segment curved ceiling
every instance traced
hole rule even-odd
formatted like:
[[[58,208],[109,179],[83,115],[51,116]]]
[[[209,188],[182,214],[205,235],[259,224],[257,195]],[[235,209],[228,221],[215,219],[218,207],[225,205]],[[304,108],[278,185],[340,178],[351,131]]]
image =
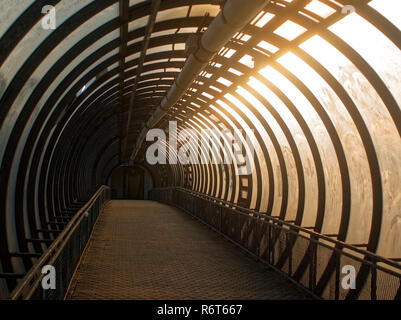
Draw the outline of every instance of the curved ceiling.
[[[205,129],[255,130],[253,172],[248,175],[238,175],[238,165],[191,165],[149,166],[159,186],[177,185],[248,207],[357,245],[390,258],[400,257],[399,235],[401,231],[399,186],[401,179],[400,109],[401,101],[401,20],[398,15],[401,6],[398,0],[276,0],[271,2],[216,55],[159,125],[166,129],[169,120],[177,120],[180,130],[186,128],[205,136]],[[176,0],[150,1],[106,0],[32,1],[1,1],[0,8],[0,149],[1,171],[0,196],[0,242],[1,272],[22,272],[30,268],[34,260],[17,254],[23,252],[42,252],[57,233],[43,231],[49,225],[54,229],[62,229],[64,216],[90,197],[100,185],[106,183],[113,169],[129,161],[140,132],[173,84],[187,58],[185,43],[190,35],[203,33],[226,1]],[[57,28],[45,30],[42,23],[42,8],[47,5],[55,6]],[[210,152],[216,156],[220,138],[214,136]],[[136,160],[143,163],[148,144],[143,144]]]

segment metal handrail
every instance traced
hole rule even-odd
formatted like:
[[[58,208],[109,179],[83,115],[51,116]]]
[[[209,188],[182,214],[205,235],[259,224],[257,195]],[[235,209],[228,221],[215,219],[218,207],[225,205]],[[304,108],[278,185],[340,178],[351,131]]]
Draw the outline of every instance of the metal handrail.
[[[230,207],[239,213],[244,214],[244,213],[256,215],[279,225],[284,225],[293,230],[301,231],[310,235],[310,240],[322,244],[319,240],[324,240],[337,246],[342,249],[330,248],[337,251],[341,251],[345,248],[357,253],[361,254],[370,259],[375,263],[380,262],[397,269],[401,273],[401,264],[387,258],[378,255],[374,253],[357,247],[339,240],[337,240],[316,232],[288,222],[275,217],[270,216],[265,213],[259,212],[251,209],[245,208],[233,203],[224,200],[200,193],[196,191],[180,187],[166,187],[154,189],[152,190],[178,190],[212,202]],[[346,253],[343,253],[347,255],[362,261],[367,261]],[[291,231],[290,229],[285,231]]]
[[[43,266],[47,265],[51,259],[58,256],[59,253],[69,239],[76,226],[78,226],[81,220],[85,217],[85,213],[92,207],[97,199],[106,191],[110,189],[108,186],[102,186],[92,197],[88,202],[84,204],[82,208],[74,215],[65,228],[59,235],[52,243],[47,250],[34,265],[25,276],[13,291],[10,296],[10,300],[17,300],[24,294],[26,290],[32,289],[31,287],[34,282],[39,282],[42,275],[41,272]]]

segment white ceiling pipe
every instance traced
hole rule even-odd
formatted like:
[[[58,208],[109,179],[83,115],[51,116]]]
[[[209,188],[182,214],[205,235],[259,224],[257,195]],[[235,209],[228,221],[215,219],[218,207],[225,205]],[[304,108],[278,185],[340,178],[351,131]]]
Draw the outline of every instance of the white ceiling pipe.
[[[155,112],[145,125],[140,134],[138,140],[131,156],[131,162],[134,161],[146,137],[147,132],[150,128],[154,128],[163,118],[168,112],[171,107],[177,103],[201,72],[220,49],[230,41],[235,34],[240,31],[268,4],[270,0],[228,0],[222,10],[211,23],[200,39],[200,45],[196,52],[189,56],[184,66],[175,82]]]

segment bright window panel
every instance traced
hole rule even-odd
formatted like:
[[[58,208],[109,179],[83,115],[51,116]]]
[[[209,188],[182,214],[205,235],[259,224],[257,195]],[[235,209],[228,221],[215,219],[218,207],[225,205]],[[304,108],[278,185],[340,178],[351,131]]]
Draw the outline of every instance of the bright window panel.
[[[153,70],[145,72],[144,72],[141,74],[142,76],[151,74],[160,73],[161,73],[165,70],[163,69],[156,69],[158,70]]]
[[[175,62],[184,62],[187,60],[184,58],[173,58],[171,59],[170,60],[170,61]]]
[[[214,86],[210,86],[210,88],[220,93],[222,92],[222,90]]]
[[[236,50],[232,49],[230,49],[225,53],[222,55],[227,58],[231,58],[236,52]]]
[[[175,43],[174,46],[174,50],[185,50],[185,43]]]
[[[259,47],[270,52],[275,53],[279,50],[279,48],[265,41],[260,41],[262,42],[258,43],[258,47]]]
[[[179,33],[196,33],[198,28],[194,27],[183,27],[185,28],[180,28],[178,32]]]
[[[386,84],[397,101],[399,106],[401,106],[401,80],[400,76],[401,72],[401,51],[383,34],[371,24],[357,14],[352,14],[328,28],[336,34],[356,50],[380,76]]]
[[[289,193],[289,198],[286,219],[291,220],[295,219],[295,213],[297,209],[298,193],[298,182],[294,159],[288,142],[280,126],[265,105],[249,93],[241,92],[242,95],[256,108],[259,113],[266,121],[269,125],[277,139],[283,154],[286,165],[288,177],[289,176],[293,177],[288,181]],[[279,163],[275,152],[271,152],[270,155],[273,164],[278,169],[273,171],[277,185],[277,190],[282,190],[281,176]],[[268,92],[268,88],[254,77],[251,77],[247,84],[257,92]],[[281,203],[280,199],[275,199],[272,212],[273,217],[280,215]],[[267,150],[274,150],[274,146],[269,146]],[[270,140],[266,140],[267,143]]]
[[[254,60],[252,56],[248,55],[244,55],[239,61],[240,63],[245,65],[246,66],[250,68],[254,68]]]
[[[232,98],[231,100],[245,114],[255,127],[257,131],[261,136],[268,150],[273,150],[273,147],[271,143],[270,138],[267,133],[264,127],[255,114],[247,107],[236,98]],[[256,150],[257,154],[261,161],[260,162],[262,178],[263,181],[268,181],[268,172],[264,155],[260,147]],[[248,91],[239,86],[236,92],[241,96],[245,98],[249,101],[248,98],[253,97]],[[263,196],[261,206],[262,210],[266,210],[267,208],[268,197]],[[269,192],[269,184],[263,184],[262,189],[263,187],[262,194],[267,196]]]
[[[401,8],[401,1],[399,0],[374,0],[370,2],[369,1],[369,5],[377,11],[384,16],[390,21],[399,29],[401,30],[401,20],[400,16]]]
[[[258,152],[261,148],[256,138],[252,139],[251,137],[254,137],[253,131],[251,129],[238,113],[232,109],[229,105],[218,99],[217,103],[227,111],[231,114],[231,116],[237,120],[244,132],[239,131],[232,121],[223,113],[217,109],[220,115],[224,117],[230,124],[234,129],[241,140],[246,150],[246,154],[250,156],[249,158],[252,171],[252,177],[254,182],[254,186],[255,190],[258,190],[258,187],[254,159],[252,159],[256,156],[260,156],[262,154]],[[240,101],[233,96],[228,93],[225,98],[242,110],[245,106],[239,102]],[[250,139],[250,143],[254,146],[254,153],[252,158],[252,153],[245,138],[245,134]],[[251,208],[254,208],[256,201],[257,192],[254,192],[252,196],[251,203]],[[241,168],[235,168],[241,173]],[[259,162],[262,162],[265,159],[259,159]]]
[[[333,14],[336,10],[318,0],[313,0],[306,6],[304,7],[308,10],[322,17],[322,18],[326,18]]]
[[[387,109],[377,92],[359,70],[344,56],[336,49],[326,42],[317,38],[314,43],[306,43],[303,48],[312,55],[332,73],[344,87],[357,106],[368,128],[373,140],[379,161],[382,176],[384,205],[383,206],[383,218],[382,231],[384,235],[381,239],[378,250],[379,254],[389,257],[401,255],[400,245],[395,245],[398,234],[397,230],[401,225],[393,222],[397,220],[396,213],[401,211],[401,202],[395,200],[394,195],[399,193],[399,182],[401,178],[401,168],[400,164],[401,154],[400,138]],[[372,55],[377,54],[383,49],[380,45],[381,38],[376,38],[374,31],[368,29],[363,32],[369,32],[369,42],[373,42],[375,52],[365,52],[359,38],[352,40],[348,39],[353,46],[358,47],[361,53],[376,69],[386,81],[388,87],[396,90],[396,86],[391,80],[397,81],[399,69],[399,65],[390,54],[383,56],[376,56],[376,59],[384,59],[384,61],[374,61]],[[358,223],[355,219],[354,236],[357,240],[361,239],[356,226],[362,222],[367,230],[370,226],[370,216],[361,216]],[[357,205],[361,207],[360,212],[371,212],[364,209],[365,203],[362,198]],[[363,179],[350,181],[360,181],[358,188],[370,182]],[[356,15],[351,15],[346,19],[361,19]],[[381,68],[388,65],[394,70],[387,68],[386,72]],[[319,51],[313,50],[316,43],[319,47]],[[354,145],[353,154],[358,152]],[[363,24],[358,24],[358,28],[362,28]],[[351,35],[354,30],[348,28]],[[365,168],[366,176],[369,169]],[[368,193],[363,197],[366,199]]]
[[[215,97],[210,94],[206,92],[203,92],[202,95],[212,100],[213,99],[215,99],[213,98]]]
[[[239,37],[239,39],[245,42],[249,41],[252,37],[251,36],[247,34],[243,34],[243,35]]]
[[[136,43],[142,42],[144,39],[144,37],[139,37],[141,38],[137,38],[132,40],[127,43],[128,46],[130,46]]]
[[[219,122],[221,121],[213,114],[212,114],[208,117],[211,117],[209,118],[213,120],[213,121],[218,123]]]
[[[131,55],[126,58],[126,63],[139,58],[141,53],[139,52],[137,52]]]
[[[27,8],[35,1],[31,0],[22,0],[18,1],[12,0],[2,0],[0,3],[0,35],[3,35],[7,30],[24,11]]]
[[[156,23],[163,21],[176,19],[181,18],[185,18],[187,15],[189,7],[187,6],[181,6],[183,7],[179,7],[161,11],[158,12],[156,20]]]
[[[129,3],[129,5],[130,7],[146,1],[147,0],[130,0]]]
[[[150,65],[159,63],[168,62],[168,59],[157,59],[159,60],[155,60],[149,61],[144,63],[143,65]]]
[[[102,11],[84,23],[76,29],[65,39],[49,53],[49,55],[43,60],[27,82],[14,102],[4,124],[0,129],[0,156],[4,149],[2,144],[7,142],[8,137],[21,109],[24,105],[38,82],[58,60],[62,56],[80,40],[89,33],[110,20],[118,16],[118,5],[112,5]],[[17,46],[13,51],[1,68],[0,86],[7,83],[22,64],[27,56],[30,55],[39,43],[53,31],[45,30],[42,28],[41,21],[37,23]],[[88,4],[91,1],[82,1],[73,5],[66,3],[60,3],[56,8],[59,15],[58,25],[63,24],[68,18]],[[37,114],[40,110],[42,103],[38,103],[25,129],[29,130],[30,126],[36,118]],[[20,145],[22,148],[26,134],[20,138]],[[53,82],[52,86],[57,84]],[[48,91],[49,96],[52,93]]]
[[[209,15],[213,17],[214,17],[218,15],[220,11],[220,6],[216,5],[194,5],[191,10],[190,16],[192,17],[197,16],[202,16],[202,17],[207,13],[211,14]]]
[[[309,213],[303,217],[302,224],[304,226],[314,225],[317,212],[317,190],[316,170],[313,161],[313,159],[309,144],[301,127],[294,115],[283,101],[272,91],[269,89],[262,93],[267,96],[268,100],[280,115],[289,128],[297,146],[301,157],[304,173],[306,193],[305,194],[306,198],[304,211]],[[286,78],[274,68],[269,66],[259,71],[260,74],[271,82],[286,95],[289,100],[293,102],[297,101],[296,106],[309,126],[316,126],[318,130],[323,125],[316,119],[316,115],[310,104]],[[317,139],[320,134],[316,134]],[[321,136],[323,141],[324,135]]]
[[[255,25],[256,26],[260,28],[263,28],[275,15],[271,13],[267,12],[268,13],[265,13]]]
[[[292,53],[289,53],[278,60],[282,65],[296,75],[318,98],[329,114],[336,128],[346,154],[350,174],[352,198],[351,217],[349,231],[347,241],[353,243],[364,243],[368,239],[370,227],[372,205],[371,201],[366,201],[367,198],[371,198],[371,185],[368,164],[366,158],[366,154],[359,135],[353,122],[346,108],[326,82],[310,67],[304,62]],[[339,70],[341,74],[339,81],[349,87],[355,86],[354,79],[357,70],[351,66],[345,57],[337,55],[333,52],[328,51],[323,47],[319,46],[319,50],[315,50],[314,55],[336,78],[340,75],[334,70]],[[324,227],[326,232],[330,232],[330,226],[327,222],[336,218],[333,216],[329,215]],[[322,61],[320,57],[324,57]]]
[[[78,97],[88,88],[96,81],[96,77],[93,78],[85,85],[81,89],[77,94],[77,98]]]
[[[288,20],[284,23],[274,31],[274,33],[290,41],[294,40],[295,39],[306,31],[307,30],[303,27],[289,20]]]
[[[253,25],[266,13],[264,11],[260,11],[262,12],[259,12],[257,16],[252,20],[250,24]]]
[[[179,72],[177,73],[181,72],[181,69],[179,68],[167,68],[166,71],[169,72]]]
[[[228,87],[232,85],[232,82],[222,77],[220,77],[217,81],[222,84]]]
[[[165,45],[152,48],[150,48],[147,50],[147,54],[157,53],[162,52],[168,52],[172,51],[172,46],[170,43],[169,45]]]
[[[230,68],[228,71],[238,76],[244,75],[243,74],[242,72],[237,70],[233,68]]]
[[[23,38],[14,49],[11,54],[0,68],[0,85],[3,81],[5,86],[9,83],[23,63],[37,47],[40,44],[48,37],[52,30],[44,30],[42,26],[42,22],[40,19],[35,25]],[[17,15],[24,6],[28,6],[31,2],[25,1],[25,5],[21,0],[21,8],[17,5],[15,1],[0,1],[0,26],[0,30],[6,31],[10,25],[17,17]],[[63,2],[58,4],[56,8],[58,16],[57,23],[59,25],[63,24],[67,19],[90,3],[92,0],[83,0],[75,3],[75,5],[71,7],[71,3]],[[82,32],[80,38],[87,35],[87,32]],[[2,95],[2,90],[6,90],[0,86],[0,95]],[[97,21],[96,17],[92,17],[91,21]],[[81,32],[79,31],[74,31],[75,35]],[[74,39],[70,42],[75,45]],[[53,62],[49,62],[49,66],[53,64]],[[19,111],[16,110],[15,115],[17,115]],[[10,124],[12,129],[12,123],[5,122]],[[85,28],[79,28],[80,30],[84,30]],[[2,36],[2,32],[0,32],[0,37]],[[39,76],[40,79],[43,76]]]
[[[177,29],[167,29],[169,30],[165,30],[157,32],[152,33],[151,38],[153,38],[162,36],[171,35],[176,33]]]
[[[128,31],[130,32],[140,28],[142,28],[146,26],[148,22],[149,17],[148,16],[144,16],[144,17],[137,19],[133,21],[128,24]]]
[[[251,23],[251,24],[256,26],[260,28],[264,27],[275,15],[271,13],[263,11],[261,11],[254,19]]]

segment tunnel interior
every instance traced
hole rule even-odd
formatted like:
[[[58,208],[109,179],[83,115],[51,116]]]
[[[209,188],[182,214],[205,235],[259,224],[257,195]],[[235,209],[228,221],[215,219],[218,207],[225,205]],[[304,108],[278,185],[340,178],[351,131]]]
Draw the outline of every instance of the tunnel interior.
[[[148,170],[142,167],[135,166],[133,167],[121,167],[114,169],[110,177],[109,184],[111,188],[111,198],[114,199],[143,200],[149,200],[149,193],[153,188],[153,178]]]
[[[0,297],[7,297],[69,222],[62,217],[70,216],[92,197],[102,185],[111,186],[113,199],[149,199],[149,191],[181,188],[270,216],[395,261],[401,259],[401,21],[399,0],[298,0],[250,1],[253,15],[238,22],[230,19],[230,9],[242,1],[234,0],[67,0],[2,0],[0,8]],[[235,31],[227,43],[211,51],[204,45],[217,43],[225,27],[213,29],[218,17]],[[195,68],[187,85],[181,86],[195,64],[203,66],[200,72]],[[231,158],[230,162],[219,163],[198,159],[199,152],[208,160]],[[235,141],[233,149],[223,148],[228,139]],[[159,136],[164,136],[157,148],[153,144]],[[231,132],[231,136],[221,135],[222,131]],[[187,161],[167,161],[179,158]]]

